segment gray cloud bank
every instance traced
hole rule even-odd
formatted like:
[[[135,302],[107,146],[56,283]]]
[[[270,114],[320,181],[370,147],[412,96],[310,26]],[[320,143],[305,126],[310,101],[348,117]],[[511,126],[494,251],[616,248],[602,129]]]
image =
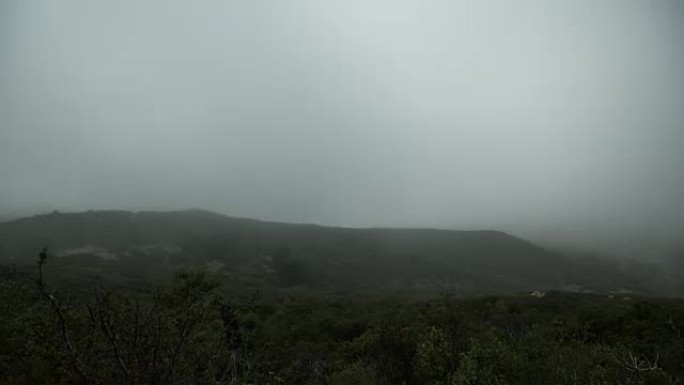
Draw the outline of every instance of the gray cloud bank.
[[[353,226],[421,226],[462,228],[497,228],[536,238],[618,244],[640,238],[655,242],[682,241],[684,226],[684,6],[681,1],[538,1],[241,0],[225,1],[120,0],[4,0],[0,6],[0,212],[26,212],[45,209],[80,210],[101,208],[166,209],[201,207],[235,215],[278,220]]]

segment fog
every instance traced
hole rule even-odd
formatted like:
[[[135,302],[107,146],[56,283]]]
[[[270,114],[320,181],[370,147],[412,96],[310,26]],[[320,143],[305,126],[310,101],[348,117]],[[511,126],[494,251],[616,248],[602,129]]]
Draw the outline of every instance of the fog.
[[[151,0],[93,1],[5,0],[0,3],[0,213],[11,215],[58,209],[64,211],[96,209],[166,210],[199,207],[231,215],[273,220],[349,226],[423,226],[462,229],[495,228],[539,241],[562,242],[588,247],[649,245],[638,252],[651,253],[684,237],[684,2],[622,0],[506,1],[275,0],[189,1]]]

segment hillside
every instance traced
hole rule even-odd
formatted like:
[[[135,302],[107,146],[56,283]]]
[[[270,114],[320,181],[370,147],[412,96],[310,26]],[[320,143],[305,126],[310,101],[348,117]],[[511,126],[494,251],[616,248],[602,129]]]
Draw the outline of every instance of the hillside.
[[[79,213],[52,213],[0,223],[0,262],[30,267],[41,247],[48,247],[53,256],[49,271],[57,279],[97,276],[124,282],[149,279],[189,266],[200,267],[221,275],[230,289],[260,289],[304,287],[328,291],[365,293],[384,292],[414,294],[449,292],[463,294],[559,289],[606,291],[622,289],[649,291],[641,279],[627,275],[615,266],[591,266],[544,249],[524,240],[497,231],[463,231],[424,229],[357,229],[278,223],[231,217],[200,210],[166,212],[91,211]]]

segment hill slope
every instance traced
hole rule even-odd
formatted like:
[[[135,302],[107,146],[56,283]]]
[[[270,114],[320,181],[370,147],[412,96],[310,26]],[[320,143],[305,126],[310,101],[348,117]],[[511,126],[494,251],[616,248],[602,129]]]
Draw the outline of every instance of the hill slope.
[[[589,286],[596,290],[609,290],[617,287],[601,286],[590,268],[513,236],[495,231],[464,231],[421,229],[356,229],[277,223],[230,217],[200,210],[168,212],[93,211],[67,214],[54,213],[0,223],[0,260],[19,264],[33,262],[37,251],[46,245],[56,257],[51,266],[62,275],[77,275],[85,273],[129,280],[144,279],[185,266],[200,266],[219,273],[235,288],[313,287],[322,290],[369,292],[430,293],[448,291],[459,293],[485,293],[563,288],[570,284]]]

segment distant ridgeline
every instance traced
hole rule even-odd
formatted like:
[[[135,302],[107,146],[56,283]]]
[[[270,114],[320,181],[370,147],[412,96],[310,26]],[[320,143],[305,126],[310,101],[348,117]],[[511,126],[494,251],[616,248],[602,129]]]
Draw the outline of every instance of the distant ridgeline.
[[[36,255],[45,246],[50,252],[50,272],[53,280],[76,280],[97,277],[126,284],[163,276],[184,267],[199,268],[221,276],[225,286],[232,290],[252,290],[313,289],[320,292],[367,294],[386,293],[405,295],[430,295],[445,293],[458,295],[555,290],[607,293],[620,290],[645,294],[670,294],[675,280],[664,276],[656,267],[627,266],[604,261],[570,258],[544,249],[524,240],[497,231],[461,231],[426,229],[356,229],[280,223],[230,217],[202,210],[166,212],[91,211],[80,213],[52,213],[0,223],[0,263],[7,265],[14,264],[20,272],[29,273],[35,266]]]

